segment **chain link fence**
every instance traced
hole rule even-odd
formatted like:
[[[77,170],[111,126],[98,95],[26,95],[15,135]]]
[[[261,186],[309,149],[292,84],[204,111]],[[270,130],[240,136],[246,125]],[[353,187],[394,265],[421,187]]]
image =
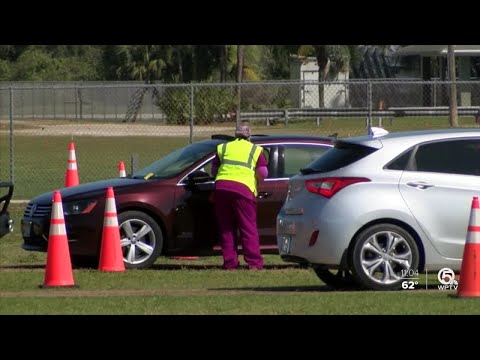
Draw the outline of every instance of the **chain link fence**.
[[[25,199],[63,186],[69,141],[75,143],[79,174],[81,183],[118,176],[117,163],[123,160],[127,165],[127,172],[143,167],[172,150],[197,140],[219,133],[232,135],[238,122],[248,121],[254,134],[288,133],[293,134],[328,135],[337,134],[342,137],[366,134],[369,125],[382,126],[391,131],[449,127],[449,82],[409,80],[352,80],[341,82],[291,81],[207,84],[199,83],[172,85],[135,82],[43,83],[0,83],[0,181],[9,180],[15,183],[14,199]],[[459,125],[467,127],[479,126],[474,121],[474,115],[480,106],[480,82],[456,82],[459,108]]]

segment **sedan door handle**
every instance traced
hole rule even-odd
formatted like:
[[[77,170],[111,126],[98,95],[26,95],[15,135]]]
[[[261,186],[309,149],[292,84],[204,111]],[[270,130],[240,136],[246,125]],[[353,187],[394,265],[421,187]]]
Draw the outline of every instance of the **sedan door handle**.
[[[269,197],[272,194],[268,192],[259,192],[258,194],[258,198],[260,198],[260,199]]]
[[[434,185],[430,184],[420,181],[418,182],[408,182],[406,185],[417,188],[422,189],[426,189],[432,187],[434,187]]]

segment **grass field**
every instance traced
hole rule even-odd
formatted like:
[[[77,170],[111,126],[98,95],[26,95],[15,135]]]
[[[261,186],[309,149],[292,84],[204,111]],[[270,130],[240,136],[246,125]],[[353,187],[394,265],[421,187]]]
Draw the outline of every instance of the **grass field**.
[[[145,166],[173,150],[189,143],[188,127],[166,127],[144,124],[81,123],[63,122],[59,120],[45,123],[35,122],[35,126],[22,123],[14,128],[14,161],[13,168],[15,189],[14,200],[27,200],[41,193],[57,189],[63,186],[68,156],[68,143],[74,139],[80,182],[84,183],[118,176],[118,161],[124,161],[129,172],[132,155],[138,158],[138,169]],[[291,134],[326,135],[338,133],[339,138],[366,134],[365,119],[357,118],[325,118],[317,125],[314,120],[289,122],[288,128],[279,123],[272,126],[266,126],[261,122],[252,124],[253,134],[273,134],[286,133]],[[448,127],[448,117],[426,117],[422,118],[382,118],[382,125],[390,131],[397,131]],[[10,151],[7,131],[4,123],[0,139],[0,180],[7,180],[10,176],[9,155]],[[222,123],[220,127],[211,126],[207,129],[200,127],[194,127],[194,141],[208,137],[214,133],[222,133],[233,134],[233,124],[229,127]],[[466,127],[474,127],[473,117],[461,118],[460,125]],[[97,136],[82,135],[90,128],[95,126]],[[68,134],[58,130],[63,126],[68,126]],[[171,135],[183,132],[183,135]]]
[[[11,204],[10,210],[15,223],[15,231],[0,240],[0,314],[229,314],[307,314],[480,314],[480,300],[476,298],[460,299],[453,297],[455,291],[439,291],[435,274],[421,277],[415,289],[392,292],[353,291],[334,291],[325,286],[310,269],[284,263],[277,255],[266,256],[266,270],[255,272],[244,270],[225,272],[220,269],[222,260],[220,256],[188,261],[160,258],[150,270],[130,270],[120,273],[106,273],[85,269],[73,269],[76,288],[39,289],[44,280],[46,254],[21,250],[22,239],[19,230],[20,219],[25,204]],[[140,136],[127,135],[114,137],[74,136],[81,183],[118,176],[117,161],[129,161],[131,154],[138,154],[141,167],[172,150],[188,143],[188,136]],[[63,186],[67,160],[67,147],[73,136],[50,136],[41,133],[30,135],[15,135],[15,184],[14,199],[26,199]],[[361,119],[324,119],[317,127],[312,121],[292,123],[287,129],[282,125],[254,126],[254,133],[288,133],[325,135],[338,132],[340,137],[365,134],[365,122]],[[402,119],[383,119],[383,126],[391,131],[449,127],[447,118],[406,118]],[[0,160],[3,165],[9,152],[7,137],[3,132],[0,136]],[[474,127],[473,119],[462,119],[461,126]],[[0,180],[4,180],[9,169],[4,165],[0,170]],[[427,281],[430,286],[425,290]]]
[[[76,288],[63,287],[44,289],[38,286],[44,283],[46,254],[23,251],[20,247],[22,242],[18,229],[0,240],[0,314],[129,314],[160,314],[223,315],[254,314],[275,315],[344,314],[480,314],[480,298],[461,299],[453,297],[455,291],[442,291],[437,288],[436,275],[422,276],[416,290],[404,290],[392,292],[356,291],[334,291],[325,286],[316,276],[312,270],[285,263],[276,255],[265,256],[266,269],[262,271],[224,271],[220,268],[222,261],[220,256],[201,258],[197,260],[178,260],[160,257],[152,269],[144,270],[130,270],[118,273],[106,273],[91,269],[72,269]],[[12,204],[12,215],[18,226],[23,207],[18,204]],[[429,285],[429,290],[424,289],[427,281]]]

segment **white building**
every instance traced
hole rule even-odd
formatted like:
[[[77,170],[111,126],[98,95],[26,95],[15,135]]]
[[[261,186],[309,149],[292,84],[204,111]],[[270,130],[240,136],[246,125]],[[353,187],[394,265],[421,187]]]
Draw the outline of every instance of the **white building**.
[[[319,68],[315,57],[300,57],[292,54],[290,64],[290,79],[305,82],[293,96],[295,107],[304,108],[319,108],[319,103],[320,95],[319,86],[323,86],[323,99],[325,108],[343,108],[348,106],[348,88],[349,72],[340,72],[334,79],[330,79],[325,85],[318,85],[319,77]]]

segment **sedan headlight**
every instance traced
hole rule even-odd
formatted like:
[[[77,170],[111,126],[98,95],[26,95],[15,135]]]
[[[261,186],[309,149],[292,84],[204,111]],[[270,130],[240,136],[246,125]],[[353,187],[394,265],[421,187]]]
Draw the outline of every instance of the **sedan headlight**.
[[[81,201],[68,202],[63,204],[63,207],[64,215],[71,215],[86,214],[91,212],[94,208],[96,206],[97,202],[96,200],[79,200]]]

